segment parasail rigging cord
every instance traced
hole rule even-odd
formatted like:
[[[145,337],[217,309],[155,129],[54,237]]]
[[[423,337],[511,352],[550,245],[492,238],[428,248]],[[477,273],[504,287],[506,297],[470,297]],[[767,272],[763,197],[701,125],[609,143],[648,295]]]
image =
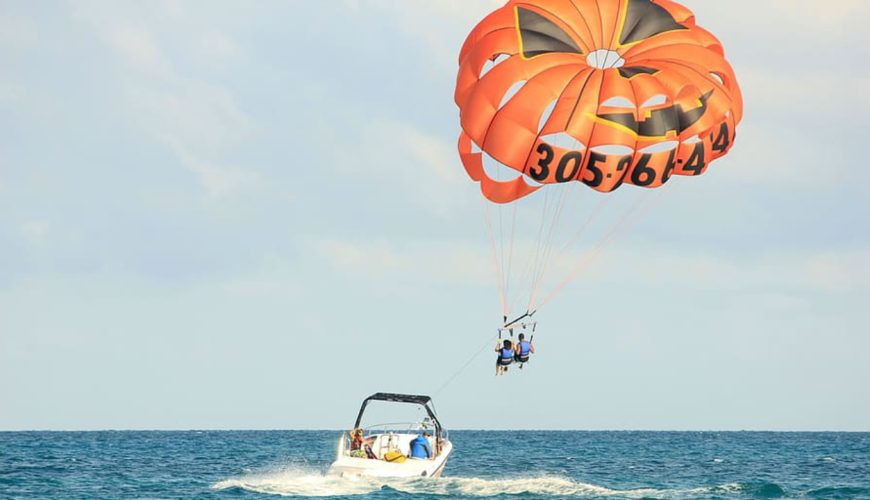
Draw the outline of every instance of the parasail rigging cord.
[[[538,311],[534,310],[532,311],[528,311],[522,315],[510,321],[508,321],[506,316],[503,316],[503,326],[498,328],[498,338],[501,339],[503,332],[509,332],[511,338],[513,336],[514,329],[520,328],[521,329],[526,329],[531,328],[532,332],[536,330],[537,322],[535,321],[530,321],[532,316]],[[528,319],[529,321],[522,321]]]
[[[476,352],[456,371],[449,377],[446,380],[437,390],[433,392],[433,396],[437,395],[451,383],[455,379],[487,348],[492,348],[492,340],[496,340],[494,337],[490,337],[482,347]]]

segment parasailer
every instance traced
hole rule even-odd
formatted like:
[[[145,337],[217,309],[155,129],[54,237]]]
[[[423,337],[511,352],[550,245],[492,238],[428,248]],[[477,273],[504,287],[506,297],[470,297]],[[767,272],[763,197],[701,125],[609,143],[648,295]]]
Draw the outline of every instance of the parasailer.
[[[533,336],[527,341],[524,333],[519,333],[515,349],[514,360],[520,364],[519,368],[522,369],[525,363],[529,361],[530,357],[535,351],[533,343]]]
[[[564,219],[566,200],[613,192],[625,184],[657,189],[675,176],[699,176],[731,149],[743,111],[741,91],[718,39],[696,24],[693,12],[672,0],[511,0],[482,20],[469,34],[460,52],[455,97],[460,113],[459,156],[469,177],[480,185],[497,271],[503,318],[509,317],[518,306],[534,312],[577,273],[560,267],[559,254],[571,245],[554,243],[560,235],[557,220]],[[574,227],[603,210],[597,208],[571,214]],[[545,276],[557,268],[554,287],[544,294]],[[637,216],[640,204],[627,212],[626,219]],[[583,184],[594,191],[568,192]],[[529,215],[536,202],[540,215]],[[607,231],[603,240],[611,240],[614,232]],[[536,237],[526,242],[516,240],[529,235]],[[525,248],[528,259],[519,258]],[[503,321],[500,331],[510,325]]]
[[[496,363],[496,375],[502,375],[507,372],[508,368],[514,361],[514,351],[511,340],[505,339],[500,341],[495,345],[495,350],[497,354]]]

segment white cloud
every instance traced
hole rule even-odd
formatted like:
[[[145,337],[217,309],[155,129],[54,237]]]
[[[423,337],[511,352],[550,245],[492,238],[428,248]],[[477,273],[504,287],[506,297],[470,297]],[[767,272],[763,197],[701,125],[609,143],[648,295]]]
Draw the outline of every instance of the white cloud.
[[[232,60],[242,55],[242,49],[233,39],[219,32],[214,31],[201,34],[197,41],[197,52],[203,59],[222,60]]]
[[[472,286],[488,285],[493,282],[492,265],[486,248],[475,244],[447,241],[413,241],[405,243],[397,243],[385,240],[370,242],[346,241],[331,239],[307,238],[306,245],[314,254],[326,260],[333,269],[340,274],[375,283],[396,283],[456,284]]]
[[[364,132],[360,137],[353,136],[353,140],[359,139],[360,144],[350,144],[337,150],[361,151],[365,154],[356,162],[344,162],[337,160],[332,162],[347,173],[369,179],[377,177],[396,184],[397,196],[407,195],[411,202],[437,216],[444,216],[463,208],[463,203],[456,201],[464,198],[457,193],[470,193],[474,192],[460,162],[453,143],[446,141],[443,137],[423,131],[413,123],[393,120],[379,119],[365,126]]]
[[[255,276],[250,277],[242,277],[222,282],[218,285],[221,290],[234,295],[251,296],[280,296],[286,298],[298,295],[298,288],[284,281],[273,277]]]
[[[7,84],[0,83],[0,106],[10,106],[15,103],[19,101],[22,93],[22,88],[18,87]]]
[[[839,0],[821,4],[816,0],[772,0],[761,2],[749,0],[722,2],[710,2],[695,0],[685,4],[697,14],[699,23],[702,27],[714,21],[721,26],[740,26],[740,32],[756,40],[778,40],[782,44],[787,44],[795,40],[803,40],[816,44],[820,43],[834,45],[852,37],[866,38],[865,32],[862,28],[870,14],[870,4],[863,0]]]
[[[31,20],[24,18],[15,18],[8,15],[0,14],[0,48],[4,52],[8,50],[19,50],[23,48],[33,46],[39,42],[39,33],[35,25]]]
[[[181,165],[196,174],[209,196],[218,197],[251,184],[254,174],[203,159],[220,156],[221,151],[245,138],[254,126],[251,118],[241,110],[230,89],[219,83],[186,74],[168,55],[158,34],[171,28],[165,19],[177,19],[181,16],[180,5],[174,2],[162,2],[161,8],[151,10],[137,4],[114,4],[109,7],[104,4],[78,4],[75,12],[77,17],[90,24],[118,58],[124,69],[125,92],[133,118],[149,135],[165,144],[175,152]],[[180,23],[172,38],[173,52],[206,52],[210,55],[237,55],[239,51],[232,40],[213,31],[199,33],[188,24]]]
[[[834,294],[841,293],[864,292],[870,290],[870,248],[814,251],[784,251],[766,255],[758,255],[741,259],[709,254],[690,254],[665,248],[624,248],[614,247],[603,254],[604,265],[591,266],[585,275],[592,279],[621,283],[629,282],[651,286],[676,286],[714,290],[781,290]],[[649,266],[649,262],[655,262],[655,266]]]
[[[382,147],[389,145],[390,153],[394,154],[397,147],[399,156],[411,161],[405,164],[399,162],[379,161],[375,166],[394,173],[421,171],[434,173],[439,181],[449,184],[456,184],[462,180],[461,169],[454,168],[459,164],[454,146],[439,136],[425,132],[412,123],[398,121],[380,120],[371,124],[367,130],[366,142],[379,148],[373,153],[380,155],[387,151]]]
[[[231,277],[220,281],[214,285],[208,283],[207,288],[215,287],[229,294],[239,296],[258,296],[287,299],[298,297],[301,293],[301,288],[298,282],[298,276],[293,271],[284,257],[276,255],[266,255],[261,258],[257,268],[243,275]]]
[[[794,264],[790,271],[801,277],[805,272],[807,277],[800,280],[816,289],[833,293],[840,292],[867,291],[870,286],[870,248],[843,252],[830,251],[801,257],[790,257],[784,264],[779,264],[779,271],[785,273],[789,264]],[[795,262],[787,262],[791,259]]]
[[[811,66],[793,69],[784,73],[781,68],[767,68],[756,66],[742,71],[738,75],[751,112],[773,116],[784,115],[790,116],[801,115],[809,120],[821,114],[825,116],[832,112],[856,109],[870,110],[870,95],[865,91],[870,85],[870,75],[857,75],[846,73],[819,72]]]
[[[147,82],[136,79],[130,79],[125,93],[132,109],[136,114],[136,119],[152,136],[165,142],[180,143],[191,150],[208,151],[217,151],[223,146],[237,142],[244,138],[253,127],[253,122],[237,105],[231,93],[225,88],[205,82],[180,78],[175,78],[160,85],[156,82]]]
[[[20,224],[20,232],[32,247],[43,247],[48,241],[49,235],[51,231],[51,225],[49,221],[43,220],[29,220]]]
[[[870,110],[870,96],[864,90],[870,87],[870,77],[818,71],[811,67],[792,69],[785,73],[781,68],[755,66],[741,71],[739,76],[745,99],[745,113],[743,122],[738,126],[738,137],[727,158],[717,161],[720,167],[727,161],[731,178],[740,182],[765,183],[821,188],[835,188],[841,186],[844,178],[870,180],[870,173],[854,167],[855,146],[851,142],[856,136],[855,128]]]
[[[164,56],[151,32],[143,26],[127,25],[117,25],[104,28],[103,35],[113,50],[117,53],[124,64],[134,70],[156,78],[172,79],[174,76],[170,68],[170,64]]]
[[[862,172],[856,172],[849,159],[851,151],[843,150],[840,145],[824,142],[820,138],[807,137],[800,131],[782,125],[751,121],[738,126],[739,138],[727,156],[716,161],[711,168],[720,169],[725,180],[741,185],[762,185],[798,187],[817,190],[842,187],[843,178],[867,175]]]
[[[504,0],[480,0],[476,1],[460,0],[418,0],[414,2],[408,2],[404,0],[345,0],[345,4],[348,8],[356,10],[375,8],[390,12],[404,20],[412,20],[418,22],[423,22],[427,19],[439,19],[458,24],[476,23],[486,15],[504,4]]]
[[[760,294],[768,301],[780,305],[796,303],[793,293],[844,294],[870,291],[870,248],[820,251],[797,251],[748,257],[740,259],[720,255],[691,253],[666,247],[646,247],[604,246],[603,251],[587,248],[554,256],[541,290],[540,299],[545,299],[558,283],[568,276],[574,277],[570,283],[581,281],[586,286],[631,284],[635,287],[682,288],[692,290],[743,291]],[[458,286],[479,286],[496,287],[495,266],[490,248],[482,243],[440,240],[415,240],[401,244],[387,241],[363,242],[308,238],[308,247],[327,261],[337,273],[372,282],[448,283]],[[517,280],[524,271],[534,246],[533,242],[519,242],[515,251],[513,282],[525,287],[526,280]]]
[[[173,143],[173,149],[180,158],[182,165],[199,176],[200,180],[210,197],[219,198],[245,187],[253,185],[259,181],[259,177],[256,173],[222,165],[217,165],[204,160],[196,156],[179,143]]]
[[[417,41],[427,53],[422,56],[439,68],[454,68],[459,49],[467,33],[484,17],[505,3],[501,0],[489,0],[473,2],[466,0],[424,0],[420,1],[392,0],[378,0],[371,2],[350,2],[348,6],[368,9],[375,8],[387,12],[395,18],[397,30],[407,37]],[[446,38],[444,33],[466,31],[457,38]]]

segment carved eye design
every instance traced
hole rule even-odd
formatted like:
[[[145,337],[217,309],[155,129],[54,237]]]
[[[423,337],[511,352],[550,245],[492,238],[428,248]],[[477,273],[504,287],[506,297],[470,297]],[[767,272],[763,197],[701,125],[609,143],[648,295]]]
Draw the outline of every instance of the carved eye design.
[[[584,55],[583,51],[575,40],[576,36],[568,33],[554,21],[539,13],[523,7],[516,7],[516,18],[521,54],[527,59],[546,54],[561,53]],[[620,45],[632,44],[656,35],[677,30],[684,30],[688,28],[676,22],[668,11],[648,0],[630,0],[627,5],[624,22],[621,30]],[[624,61],[617,61],[618,55],[614,52],[600,49],[604,58],[609,51],[612,60],[602,64],[607,67],[617,67],[624,78],[631,78],[640,74],[656,74],[658,69],[642,65],[623,67]]]
[[[523,57],[529,58],[548,53],[569,53],[584,54],[569,34],[552,21],[537,13],[521,7],[517,7],[517,21]]]
[[[629,0],[620,38],[620,45],[626,45],[642,41],[656,35],[672,31],[689,29],[676,22],[671,14],[661,6],[653,3],[649,0]]]
[[[541,14],[523,7],[517,7],[517,22],[523,57],[529,58],[548,53],[584,53],[572,36],[555,22]],[[619,40],[620,45],[627,45],[639,42],[659,34],[680,30],[687,30],[688,28],[677,22],[667,10],[649,0],[628,0]]]

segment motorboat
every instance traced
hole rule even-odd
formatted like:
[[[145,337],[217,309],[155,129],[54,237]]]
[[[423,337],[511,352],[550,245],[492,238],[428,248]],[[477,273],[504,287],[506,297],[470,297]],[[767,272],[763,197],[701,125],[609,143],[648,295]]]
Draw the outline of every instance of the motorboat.
[[[328,474],[343,476],[358,476],[398,478],[424,477],[437,478],[441,475],[453,447],[436,414],[432,401],[429,396],[386,393],[376,393],[364,399],[352,430],[343,433],[338,442],[337,458],[330,467]],[[378,424],[360,428],[367,405],[373,401],[381,401],[395,403],[412,404],[423,408],[427,416],[418,422]],[[421,436],[427,441],[432,454],[431,458],[410,458],[411,442]],[[361,433],[361,438],[355,437],[354,433]]]

